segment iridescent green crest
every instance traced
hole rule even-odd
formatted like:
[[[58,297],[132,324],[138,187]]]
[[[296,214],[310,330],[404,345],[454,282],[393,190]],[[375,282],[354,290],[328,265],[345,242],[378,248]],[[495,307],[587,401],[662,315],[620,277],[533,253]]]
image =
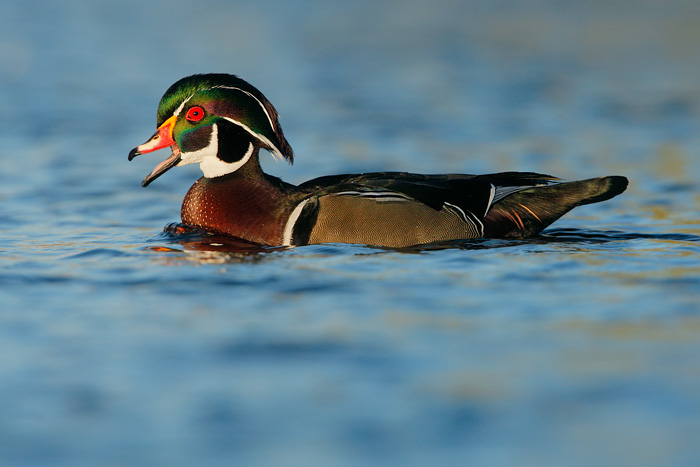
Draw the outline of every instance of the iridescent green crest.
[[[205,107],[214,115],[231,120],[248,129],[274,154],[293,162],[293,152],[284,135],[278,120],[278,113],[269,101],[258,89],[236,76],[227,74],[201,74],[187,77],[176,82],[165,92],[158,107],[157,124],[159,126],[173,115],[181,111],[193,102]]]

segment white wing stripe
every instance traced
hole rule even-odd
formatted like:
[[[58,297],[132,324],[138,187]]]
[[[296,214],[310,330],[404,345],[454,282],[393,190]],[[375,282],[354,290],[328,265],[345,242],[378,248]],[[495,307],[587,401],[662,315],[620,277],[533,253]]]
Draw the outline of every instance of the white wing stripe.
[[[348,191],[332,193],[333,196],[351,196],[369,198],[373,198],[378,201],[405,201],[413,199],[400,193],[394,192],[372,192]]]
[[[297,221],[304,207],[309,200],[309,197],[297,205],[291,214],[285,226],[283,236],[283,246],[292,246],[291,242],[294,228]]]
[[[486,207],[484,214],[484,218],[485,217],[493,203],[496,192],[496,188],[494,184],[491,184],[489,200]]]
[[[444,202],[445,207],[449,210],[455,213],[465,224],[473,226],[481,237],[484,233],[484,227],[482,222],[474,215],[470,211],[465,211],[459,207],[450,203]]]

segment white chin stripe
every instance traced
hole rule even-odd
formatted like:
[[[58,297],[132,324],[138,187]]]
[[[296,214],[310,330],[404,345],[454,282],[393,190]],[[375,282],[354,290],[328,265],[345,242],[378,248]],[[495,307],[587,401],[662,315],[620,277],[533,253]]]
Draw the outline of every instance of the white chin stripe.
[[[207,146],[199,150],[185,153],[181,153],[181,161],[176,165],[181,166],[194,163],[199,163],[204,176],[208,178],[214,178],[234,172],[244,165],[250,158],[254,151],[254,145],[250,143],[244,156],[239,160],[232,163],[228,163],[218,158],[218,126],[213,123],[210,140]]]
[[[250,158],[254,151],[254,147],[252,143],[249,143],[248,149],[243,157],[238,161],[231,163],[224,162],[216,156],[203,159],[200,163],[200,168],[206,178],[213,178],[232,173],[242,167]]]
[[[218,148],[218,126],[213,123],[209,143],[205,147],[196,151],[188,152],[181,152],[180,156],[181,162],[177,165],[180,166],[195,163],[201,163],[206,160],[212,158],[217,158]]]

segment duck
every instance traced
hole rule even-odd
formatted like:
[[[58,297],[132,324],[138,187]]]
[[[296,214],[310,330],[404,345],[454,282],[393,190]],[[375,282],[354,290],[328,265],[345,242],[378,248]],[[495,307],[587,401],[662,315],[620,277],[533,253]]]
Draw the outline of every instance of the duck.
[[[534,236],[575,207],[608,200],[623,192],[629,183],[626,177],[614,175],[569,182],[549,175],[530,172],[505,172],[479,175],[463,174],[421,174],[401,172],[379,172],[322,176],[295,186],[262,171],[259,159],[261,150],[268,151],[274,158],[294,163],[294,153],[283,132],[276,109],[257,88],[235,75],[220,73],[188,75],[168,88],[158,104],[156,131],[149,140],[130,151],[128,161],[140,155],[167,148],[171,150],[170,156],[156,166],[141,182],[144,188],[175,166],[198,163],[203,174],[187,192],[181,207],[181,220],[184,225],[263,246],[297,246],[328,243],[362,244],[382,247],[399,248],[450,241],[483,238],[521,239]]]

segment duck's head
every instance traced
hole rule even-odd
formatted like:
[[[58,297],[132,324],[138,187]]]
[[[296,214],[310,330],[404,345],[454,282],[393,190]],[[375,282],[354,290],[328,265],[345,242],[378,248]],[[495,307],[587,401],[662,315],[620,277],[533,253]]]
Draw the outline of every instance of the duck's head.
[[[244,166],[252,158],[257,158],[259,149],[267,149],[276,158],[293,161],[293,152],[285,138],[275,109],[260,91],[245,81],[235,76],[226,74],[202,74],[186,77],[176,82],[165,93],[158,106],[156,132],[147,142],[133,149],[129,154],[129,161],[138,155],[169,147],[173,150],[171,156],[157,166],[141,183],[144,187],[174,166],[198,163],[205,177],[212,178],[232,173]]]

